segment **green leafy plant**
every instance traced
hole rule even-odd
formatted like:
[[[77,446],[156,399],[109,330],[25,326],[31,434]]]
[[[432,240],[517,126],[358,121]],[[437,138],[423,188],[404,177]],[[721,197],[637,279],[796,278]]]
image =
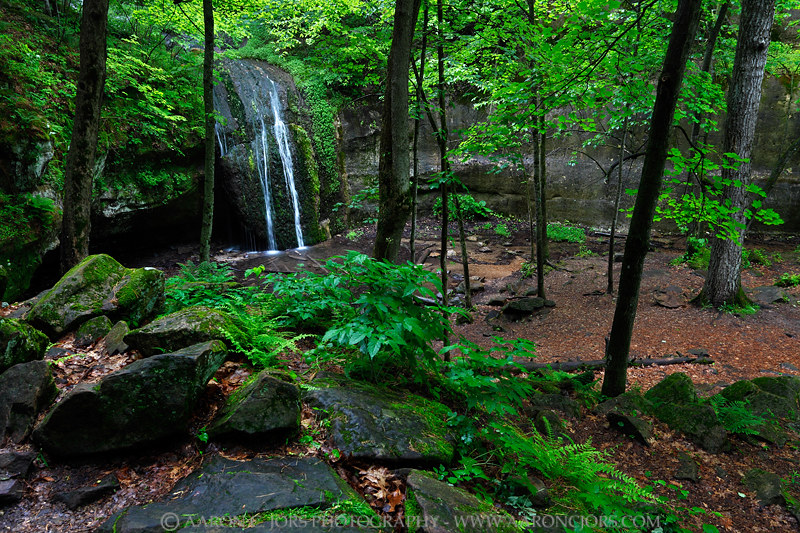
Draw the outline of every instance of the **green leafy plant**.
[[[750,435],[758,434],[758,428],[766,425],[770,422],[765,417],[755,414],[750,408],[748,401],[730,401],[723,396],[718,394],[709,398],[708,402],[715,411],[720,422],[726,430],[732,433]]]
[[[235,281],[233,271],[229,265],[206,262],[196,265],[191,262],[180,265],[180,273],[167,279],[165,283],[166,289],[165,294],[166,298],[165,312],[170,313],[191,306],[225,307],[232,298],[240,297],[247,291],[241,289]]]
[[[740,315],[753,315],[757,313],[760,309],[759,304],[751,303],[744,306],[740,306],[733,304],[726,303],[722,305],[719,309],[724,312],[731,314]]]
[[[484,200],[479,201],[469,194],[465,193],[459,193],[458,198],[461,211],[461,215],[464,220],[484,219],[497,215],[494,211],[487,207]],[[433,207],[433,215],[440,218],[442,210],[442,201],[440,196],[435,201]],[[456,212],[455,200],[451,194],[448,198],[448,209],[451,216],[455,216]]]
[[[511,236],[511,233],[508,227],[505,223],[499,223],[495,226],[494,230],[496,234],[502,237],[507,238]]]
[[[784,273],[775,281],[774,285],[780,287],[792,287],[800,285],[800,274]]]
[[[553,223],[547,225],[547,238],[554,242],[584,243],[586,239],[585,231],[583,228]]]
[[[596,256],[599,255],[591,250],[591,249],[584,245],[581,245],[578,252],[576,253],[576,257],[583,258],[584,258]]]

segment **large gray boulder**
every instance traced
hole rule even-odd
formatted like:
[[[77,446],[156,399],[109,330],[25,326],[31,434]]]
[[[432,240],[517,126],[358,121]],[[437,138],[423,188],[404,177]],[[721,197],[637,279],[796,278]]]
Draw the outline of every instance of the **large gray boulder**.
[[[191,345],[216,339],[227,342],[228,338],[225,332],[239,332],[230,317],[222,311],[201,306],[185,308],[160,318],[141,328],[133,330],[124,336],[124,341],[131,348],[137,350],[145,356],[150,356],[156,353],[176,350]]]
[[[104,315],[113,321],[123,319],[136,323],[143,322],[159,312],[164,302],[164,273],[154,268],[127,269],[108,255],[101,254],[88,257],[65,274],[28,312],[25,319],[54,339],[66,332],[75,329],[91,318]]]
[[[447,424],[449,409],[442,404],[407,393],[401,393],[350,382],[339,384],[315,382],[316,389],[307,392],[304,399],[310,406],[319,408],[320,415],[329,419],[331,445],[346,455],[361,459],[413,463],[448,464],[453,460],[454,446]]]
[[[150,443],[185,432],[196,404],[208,381],[224,361],[227,353],[224,345],[218,341],[212,341],[175,352],[140,360],[104,377],[96,384],[79,384],[63,398],[34,430],[33,438],[45,451],[60,456],[77,456],[124,449]]]
[[[8,318],[0,318],[0,373],[14,365],[43,358],[44,354],[49,342],[46,336],[41,332],[29,325],[16,319]]]
[[[166,530],[195,531],[241,531],[246,525],[256,523],[248,519],[259,513],[279,512],[259,526],[248,528],[243,531],[302,531],[306,532],[339,531],[376,531],[369,527],[359,529],[335,527],[338,520],[347,516],[373,524],[380,524],[379,518],[359,496],[331,468],[318,458],[295,458],[255,459],[247,461],[235,461],[214,455],[205,465],[177,483],[172,492],[162,501],[143,506],[130,507],[112,516],[97,529],[95,533],[162,533]],[[294,513],[294,509],[304,509],[302,514]],[[319,514],[315,516],[311,509],[319,509]],[[325,527],[326,518],[331,527]]]
[[[29,434],[39,414],[50,406],[58,392],[56,388],[49,364],[43,361],[33,361],[15,365],[0,375],[0,441],[7,437],[13,442],[18,443],[25,439]]]
[[[232,393],[208,430],[209,434],[215,436],[229,434],[236,434],[251,437],[277,436],[294,433],[299,429],[301,412],[300,391],[297,386],[272,376],[264,370],[247,383]]]

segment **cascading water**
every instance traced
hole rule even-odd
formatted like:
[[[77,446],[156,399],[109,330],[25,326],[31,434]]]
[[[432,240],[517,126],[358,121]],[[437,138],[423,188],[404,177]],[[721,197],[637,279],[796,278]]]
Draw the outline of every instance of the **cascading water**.
[[[281,116],[280,103],[277,87],[273,81],[269,80],[272,88],[271,95],[271,104],[274,121],[274,131],[278,146],[284,172],[285,181],[291,197],[292,202],[296,236],[297,238],[298,247],[304,247],[300,217],[300,205],[294,179],[294,174],[293,163],[288,138],[288,129]]]
[[[300,198],[296,184],[288,128],[283,118],[281,101],[277,85],[258,63],[246,61],[238,61],[227,64],[236,95],[229,94],[220,83],[214,88],[215,108],[225,123],[216,123],[216,134],[221,156],[227,162],[258,179],[263,197],[265,231],[260,232],[269,250],[279,250],[276,225],[280,223],[285,229],[294,225],[294,239],[298,248],[305,245],[302,231]],[[284,247],[291,246],[291,237],[283,233],[280,242]],[[244,184],[238,194],[247,195]],[[280,180],[280,171],[284,179]]]

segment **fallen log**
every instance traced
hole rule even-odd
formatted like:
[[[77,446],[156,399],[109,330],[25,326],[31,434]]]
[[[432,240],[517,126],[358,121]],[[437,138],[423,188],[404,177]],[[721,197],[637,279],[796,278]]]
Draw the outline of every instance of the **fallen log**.
[[[541,370],[546,369],[564,371],[570,371],[590,369],[599,369],[605,366],[607,360],[603,359],[598,360],[553,362],[549,363],[521,362],[517,364],[527,371]],[[703,356],[694,357],[684,356],[679,357],[653,358],[640,358],[629,360],[628,367],[663,366],[675,364],[713,364],[714,360],[709,357]],[[508,370],[514,370],[515,367],[508,366]]]

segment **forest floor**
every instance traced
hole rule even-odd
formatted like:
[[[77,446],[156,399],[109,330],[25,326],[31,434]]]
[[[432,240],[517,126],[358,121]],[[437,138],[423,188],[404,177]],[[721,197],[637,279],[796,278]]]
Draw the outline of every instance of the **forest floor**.
[[[733,314],[694,306],[688,302],[703,284],[702,272],[671,262],[684,253],[684,243],[676,237],[656,236],[646,262],[631,350],[632,357],[661,357],[701,350],[714,360],[714,365],[683,364],[629,369],[629,386],[646,390],[673,372],[687,372],[702,395],[712,394],[734,381],[767,375],[800,374],[800,288],[788,289],[789,301],[763,306],[755,315]],[[584,244],[552,243],[550,249],[551,269],[545,279],[546,296],[557,303],[548,313],[517,322],[488,318],[499,310],[488,301],[535,287],[535,277],[524,279],[519,269],[531,257],[525,224],[503,221],[511,235],[498,235],[495,223],[468,223],[470,274],[482,279],[483,290],[475,294],[474,322],[454,326],[455,333],[485,346],[493,337],[530,339],[536,343],[537,362],[601,359],[614,312],[615,298],[606,293],[607,235],[589,233]],[[693,517],[686,514],[684,526],[700,531],[704,522],[727,532],[769,532],[798,530],[798,522],[782,505],[762,506],[740,481],[747,469],[760,468],[776,473],[796,489],[800,488],[800,441],[791,441],[781,448],[734,437],[731,451],[710,455],[664,425],[655,423],[655,443],[645,448],[610,428],[604,417],[590,413],[569,423],[569,435],[577,442],[588,442],[608,453],[619,469],[646,484],[652,484],[677,507],[696,510]],[[113,512],[130,505],[147,503],[165,495],[176,481],[201,464],[204,455],[221,451],[216,444],[202,445],[192,436],[182,441],[130,454],[81,461],[59,462],[39,455],[22,503],[0,510],[0,530],[23,533],[49,531],[89,532]],[[231,264],[238,273],[259,263],[274,271],[295,271],[299,264],[316,271],[328,257],[352,249],[369,252],[375,232],[366,226],[311,248],[275,255],[220,251],[215,259]],[[746,246],[761,248],[772,261],[771,266],[757,265],[745,271],[742,278],[745,288],[771,285],[784,272],[800,274],[798,238],[763,237],[749,240]],[[134,355],[104,356],[96,346],[54,367],[58,386],[66,390],[80,380],[95,379],[130,362]],[[202,408],[192,426],[195,431],[207,423],[228,393],[252,372],[243,361],[226,363],[210,386]],[[50,500],[55,493],[91,483],[112,472],[122,487],[113,495],[74,511]],[[138,259],[120,258],[126,266],[150,265],[164,269],[169,276],[178,272],[180,263],[195,259],[196,249],[187,245]],[[290,443],[258,449],[235,447],[224,450],[229,458],[296,453],[324,455],[325,446]],[[432,268],[438,267],[438,228],[432,219],[421,221],[417,256]],[[382,466],[340,462],[332,465],[363,493],[370,491],[369,481]],[[698,482],[674,480],[680,452],[686,452],[700,465]],[[452,286],[460,281],[459,253],[449,252]],[[300,356],[293,356],[285,363],[299,373],[308,368]],[[302,426],[313,429],[313,414],[305,412]],[[58,345],[69,350],[73,338],[67,336]],[[668,308],[656,303],[667,295]],[[409,259],[407,246],[401,258]]]

